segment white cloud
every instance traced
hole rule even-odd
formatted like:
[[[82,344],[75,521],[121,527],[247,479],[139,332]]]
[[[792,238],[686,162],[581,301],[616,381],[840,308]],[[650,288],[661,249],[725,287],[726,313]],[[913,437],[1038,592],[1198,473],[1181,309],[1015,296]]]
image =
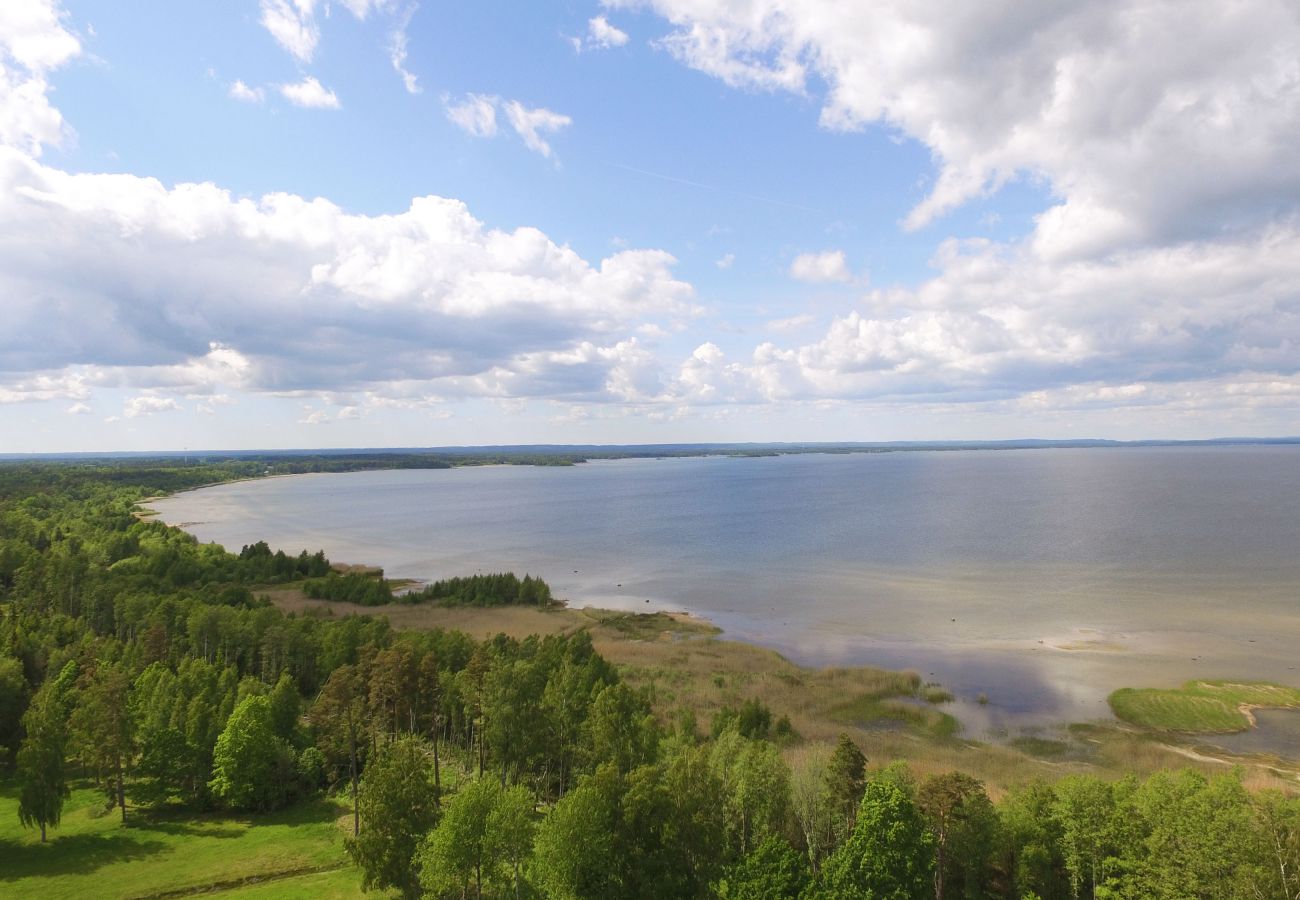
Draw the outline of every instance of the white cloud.
[[[405,68],[408,55],[408,37],[407,30],[410,20],[416,9],[414,5],[407,9],[389,36],[388,51],[391,65],[401,78],[404,86],[408,93],[415,95],[422,93],[422,88],[419,83],[417,76]]]
[[[727,363],[712,353],[707,369],[693,362],[678,388],[689,396],[701,397],[701,384],[710,386],[709,396],[741,402],[804,399],[872,400],[890,398],[966,403],[1037,395],[1058,396],[1072,386],[1084,385],[1097,402],[1131,403],[1137,385],[1161,385],[1166,398],[1174,384],[1204,382],[1206,372],[1215,372],[1221,400],[1232,386],[1289,383],[1296,380],[1300,347],[1300,229],[1286,228],[1231,244],[1215,242],[1137,252],[1107,262],[1078,261],[1064,265],[1039,259],[1028,249],[1012,250],[985,241],[947,242],[934,261],[941,273],[916,289],[874,290],[859,309],[835,318],[820,339],[795,347],[760,344],[749,360]]]
[[[572,119],[568,116],[543,108],[528,109],[517,101],[510,101],[505,104],[505,111],[512,127],[523,140],[527,147],[545,157],[550,157],[552,151],[550,145],[540,134],[545,133],[554,133],[572,124]]]
[[[282,95],[294,105],[305,108],[324,109],[338,109],[342,106],[335,93],[331,90],[327,89],[313,76],[307,76],[300,82],[280,85],[279,89]]]
[[[734,253],[728,253],[715,261],[715,265],[719,269],[725,270],[731,268],[734,263],[736,258]]]
[[[691,287],[672,276],[673,257],[659,250],[625,250],[592,264],[530,227],[503,232],[485,227],[458,201],[435,197],[416,198],[405,212],[381,216],[352,216],[326,201],[280,194],[241,200],[210,184],[183,184],[169,189],[155,180],[126,175],[70,174],[38,163],[15,149],[0,150],[0,278],[0,293],[6,300],[6,328],[0,330],[0,402],[86,397],[91,386],[148,389],[150,396],[363,389],[394,397],[459,396],[479,391],[563,389],[569,395],[602,398],[616,357],[602,354],[643,323],[676,321],[695,314]],[[566,365],[562,355],[584,346],[585,364]]]
[[[588,20],[587,45],[602,48],[621,47],[629,41],[629,35],[610,23],[604,15],[600,15]]]
[[[306,63],[311,61],[320,39],[320,31],[315,19],[315,0],[260,0],[260,22],[278,44],[300,62]]]
[[[556,132],[572,123],[570,117],[543,108],[529,109],[516,100],[504,101],[498,96],[469,94],[457,102],[448,97],[443,98],[447,118],[460,129],[474,137],[493,137],[498,133],[497,110],[503,110],[511,126],[528,148],[548,158],[551,154],[551,147],[541,134]]]
[[[338,0],[341,4],[351,12],[353,16],[362,21],[366,20],[372,10],[381,11],[391,6],[391,0]]]
[[[148,395],[141,395],[129,399],[124,403],[123,416],[127,418],[134,418],[142,416],[149,416],[157,413],[171,411],[180,411],[183,407],[173,398]]]
[[[448,98],[444,98],[444,102],[447,118],[468,134],[475,137],[494,137],[497,133],[496,108],[498,98],[476,94],[469,94],[462,101],[453,103]]]
[[[1127,244],[1197,239],[1294,214],[1300,192],[1300,168],[1292,159],[1300,138],[1300,19],[1291,0],[1247,0],[1227,6],[1215,0],[1101,0],[1084,4],[1027,0],[961,6],[877,0],[847,7],[834,0],[611,0],[610,7],[650,7],[675,26],[661,44],[686,64],[738,86],[806,93],[822,83],[828,87],[820,122],[827,128],[850,130],[877,123],[925,144],[940,168],[931,193],[908,215],[907,226],[918,228],[968,200],[997,190],[1011,178],[1044,178],[1058,202],[1039,222],[1036,242],[1041,253],[1058,256],[1102,254]]]
[[[48,102],[46,73],[80,54],[80,43],[62,24],[62,14],[54,0],[26,0],[26,2],[0,4],[0,144],[24,148],[30,155],[39,155],[43,145],[60,145],[67,129],[61,114]]]
[[[265,96],[264,88],[259,87],[250,87],[241,80],[237,80],[229,86],[228,94],[231,98],[242,102],[253,103],[263,103]]]
[[[77,402],[66,408],[65,412],[70,415],[84,415],[92,413],[92,408],[87,404],[83,402]]]
[[[661,45],[683,62],[737,87],[808,94],[826,88],[820,124],[841,131],[880,126],[925,145],[938,167],[930,191],[903,223],[913,230],[1018,178],[1037,182],[1048,197],[1029,237],[1015,243],[945,240],[934,257],[935,276],[911,288],[877,290],[833,320],[821,339],[793,347],[762,343],[748,358],[691,357],[665,394],[709,402],[833,401],[986,405],[1036,401],[1225,412],[1235,403],[1293,403],[1300,348],[1300,169],[1292,158],[1300,140],[1300,20],[1289,0],[1246,0],[1228,7],[1206,0],[1043,4],[1029,0],[960,7],[877,0],[848,8],[831,0],[610,0],[609,7],[648,7],[673,24]],[[791,275],[832,281],[852,277],[840,259],[815,255],[795,261]]]
[[[73,371],[57,372],[39,372],[14,376],[6,383],[0,381],[0,404],[7,404],[69,399],[74,400],[85,400],[90,394],[88,380],[84,373]]]
[[[790,276],[797,280],[813,283],[847,282],[852,280],[852,275],[847,265],[845,254],[841,249],[823,252],[799,254],[790,265]]]

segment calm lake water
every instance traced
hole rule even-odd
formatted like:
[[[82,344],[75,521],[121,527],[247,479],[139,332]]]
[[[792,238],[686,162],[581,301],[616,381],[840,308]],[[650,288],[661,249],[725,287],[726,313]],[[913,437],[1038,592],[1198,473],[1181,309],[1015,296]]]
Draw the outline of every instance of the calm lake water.
[[[334,560],[381,565],[391,577],[430,579],[485,570],[539,574],[573,604],[637,609],[686,609],[710,618],[735,637],[767,644],[806,664],[856,663],[913,668],[957,693],[955,711],[972,734],[985,735],[1106,717],[1105,694],[1119,686],[1171,686],[1192,677],[1257,678],[1300,683],[1300,446],[917,452],[594,462],[571,468],[498,467],[297,476],[208,487],[153,503],[164,520],[234,550],[260,539],[290,551],[322,548]]]

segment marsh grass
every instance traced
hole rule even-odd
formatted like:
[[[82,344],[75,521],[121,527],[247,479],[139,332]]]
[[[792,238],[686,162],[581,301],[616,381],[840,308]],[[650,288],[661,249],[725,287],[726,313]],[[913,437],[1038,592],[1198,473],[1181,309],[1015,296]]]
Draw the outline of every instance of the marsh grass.
[[[461,630],[480,638],[502,633],[514,637],[588,630],[598,651],[614,664],[628,683],[651,690],[656,711],[663,723],[672,723],[678,710],[691,709],[700,728],[707,731],[713,715],[725,706],[737,707],[752,697],[767,705],[775,720],[786,715],[803,742],[833,741],[847,732],[873,761],[906,760],[920,776],[958,770],[983,780],[995,797],[1008,787],[1039,778],[1054,779],[1074,770],[1116,777],[1127,772],[1142,774],[1187,765],[1218,773],[1231,763],[1205,755],[1192,755],[1158,732],[1138,733],[1114,724],[1086,724],[1069,727],[1069,751],[1059,755],[1047,744],[986,744],[962,739],[958,720],[936,708],[947,690],[912,673],[865,667],[806,668],[796,665],[773,650],[719,638],[715,626],[698,619],[666,613],[643,614],[594,609],[505,607],[484,609],[402,604],[352,608],[347,604],[310,601],[291,587],[266,592],[280,608],[301,614],[385,614],[395,628]],[[1247,778],[1282,786],[1291,775],[1275,776],[1270,768],[1245,761]],[[1275,700],[1274,686],[1239,685],[1252,701]]]
[[[1159,731],[1198,734],[1219,734],[1246,731],[1254,722],[1249,710],[1256,708],[1300,708],[1300,690],[1267,682],[1189,681],[1180,688],[1171,690],[1126,688],[1115,691],[1108,699],[1116,718],[1134,725]]]

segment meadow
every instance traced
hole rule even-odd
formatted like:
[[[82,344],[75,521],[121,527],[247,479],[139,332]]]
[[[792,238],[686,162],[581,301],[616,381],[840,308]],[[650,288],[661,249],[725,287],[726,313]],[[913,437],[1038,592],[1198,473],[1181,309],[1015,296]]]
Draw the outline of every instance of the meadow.
[[[159,898],[196,895],[271,898],[307,897],[346,898],[362,896],[359,874],[343,853],[347,805],[331,799],[314,800],[278,812],[251,817],[244,815],[152,812],[131,808],[125,827],[114,809],[105,810],[104,794],[86,781],[75,784],[59,825],[43,845],[37,832],[19,825],[17,784],[11,779],[0,784],[0,895],[75,900],[86,897]]]

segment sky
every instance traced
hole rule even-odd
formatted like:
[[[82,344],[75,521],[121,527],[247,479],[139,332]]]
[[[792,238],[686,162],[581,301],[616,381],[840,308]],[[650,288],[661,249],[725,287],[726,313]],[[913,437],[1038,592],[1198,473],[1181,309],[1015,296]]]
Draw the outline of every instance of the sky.
[[[23,0],[0,4],[0,452],[420,446],[479,444],[1295,436],[1300,430],[1300,9],[1295,0],[1004,0],[958,5],[920,0],[483,0],[456,4],[414,0]]]

